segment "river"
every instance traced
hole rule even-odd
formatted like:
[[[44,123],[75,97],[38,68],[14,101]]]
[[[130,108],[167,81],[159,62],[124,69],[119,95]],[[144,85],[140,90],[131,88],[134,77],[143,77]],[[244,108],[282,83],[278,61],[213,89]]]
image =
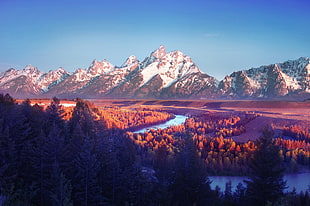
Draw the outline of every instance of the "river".
[[[285,175],[283,179],[287,181],[287,184],[288,188],[284,191],[292,191],[294,187],[296,188],[296,192],[299,193],[300,191],[304,191],[304,192],[308,189],[309,191],[310,183],[310,173],[298,173],[294,174],[289,174]],[[232,185],[232,191],[235,191],[236,187],[238,183],[242,183],[244,187],[245,185],[246,184],[242,181],[249,179],[245,176],[209,176],[209,179],[212,181],[211,186],[212,189],[215,189],[216,186],[219,186],[221,188],[221,192],[225,190],[226,182],[231,181]]]
[[[156,129],[154,130],[161,128],[159,129],[163,129],[166,128],[170,126],[179,125],[184,123],[187,117],[183,115],[175,115],[175,118],[172,119],[167,121],[167,122],[161,124],[155,125],[148,127],[142,129],[134,132],[135,133],[144,133],[144,132],[149,130],[152,129]]]

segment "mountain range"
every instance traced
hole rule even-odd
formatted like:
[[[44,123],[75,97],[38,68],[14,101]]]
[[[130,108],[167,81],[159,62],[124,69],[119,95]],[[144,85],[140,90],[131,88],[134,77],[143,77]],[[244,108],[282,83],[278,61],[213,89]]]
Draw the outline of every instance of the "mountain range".
[[[26,66],[23,70],[17,70],[12,68],[4,72],[0,73],[0,93],[9,93],[16,98],[51,97],[55,96],[63,98],[73,98],[77,97],[88,98],[98,98],[102,97],[111,98],[163,98],[167,99],[171,98],[176,99],[201,98],[209,99],[224,98],[234,99],[249,98],[300,97],[306,97],[310,96],[310,59],[307,57],[302,57],[296,60],[290,60],[282,63],[272,64],[251,69],[233,72],[220,81],[213,77],[201,71],[190,57],[179,51],[167,52],[164,46],[161,46],[140,62],[135,56],[131,56],[120,66],[116,66],[110,63],[106,60],[100,61],[94,60],[88,68],[84,69],[78,69],[72,73],[68,72],[61,68],[44,73],[40,71],[35,67],[31,65]]]

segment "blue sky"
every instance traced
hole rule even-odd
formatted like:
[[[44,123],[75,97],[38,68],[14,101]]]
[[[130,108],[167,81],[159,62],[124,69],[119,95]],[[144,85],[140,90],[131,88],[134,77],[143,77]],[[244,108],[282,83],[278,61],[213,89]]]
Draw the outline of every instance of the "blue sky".
[[[310,2],[306,0],[196,0],[159,0],[155,1],[139,0],[52,0],[0,0],[0,71],[4,71],[11,67],[22,69],[28,64],[34,65],[42,71],[54,70],[61,66],[68,71],[74,71],[78,68],[87,68],[93,59],[106,59],[115,65],[120,65],[132,54],[136,55],[141,61],[160,45],[164,45],[168,51],[180,50],[191,57],[201,70],[210,75],[220,79],[234,71],[298,58],[302,56],[310,56]]]

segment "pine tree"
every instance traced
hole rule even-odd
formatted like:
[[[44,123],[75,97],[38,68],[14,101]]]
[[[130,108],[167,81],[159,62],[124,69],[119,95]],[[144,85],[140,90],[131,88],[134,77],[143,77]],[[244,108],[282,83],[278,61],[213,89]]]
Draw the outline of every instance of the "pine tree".
[[[162,204],[167,204],[168,200],[169,189],[172,173],[172,163],[173,163],[170,157],[169,156],[169,152],[166,146],[167,145],[160,145],[158,149],[156,151],[155,149],[154,160],[154,168],[156,173],[155,173],[158,180],[158,195],[159,197],[157,201],[161,203]]]
[[[227,182],[226,183],[224,194],[225,204],[226,205],[233,205],[233,200],[232,189],[232,185],[231,181]]]
[[[124,134],[120,134],[114,137],[113,144],[113,148],[115,153],[116,161],[116,168],[113,168],[115,181],[114,182],[114,201],[118,204],[132,203],[135,201],[137,194],[137,188],[135,184],[138,180],[140,168],[135,165],[136,161],[136,151],[133,142],[123,135]]]
[[[99,169],[98,178],[100,189],[101,187],[102,195],[106,201],[111,203],[114,202],[115,198],[116,182],[117,171],[119,171],[119,167],[118,162],[116,157],[116,153],[113,145],[112,138],[110,141],[108,137],[101,136],[101,140],[98,145],[96,149],[98,155],[97,156],[99,164]]]
[[[5,130],[1,132],[0,139],[0,150],[1,154],[0,159],[0,196],[4,196],[5,200],[3,205],[11,205],[14,198],[14,194],[16,186],[15,186],[17,182],[17,171],[18,167],[17,162],[17,152],[15,143],[14,139],[10,136],[8,132],[8,128],[5,129]]]
[[[52,128],[53,125],[56,125],[59,129],[61,132],[65,133],[65,123],[63,119],[62,118],[64,114],[64,110],[63,109],[61,104],[60,106],[60,101],[58,98],[54,97],[52,100],[52,101],[48,107],[46,109],[46,113],[45,128],[46,134],[48,134]]]
[[[173,182],[171,186],[172,197],[171,204],[174,205],[205,205],[206,201],[208,200],[211,189],[210,188],[210,182],[207,176],[206,169],[204,163],[198,154],[196,146],[190,135],[187,135],[184,139],[184,143],[185,144],[181,145],[180,152],[176,154]]]
[[[75,128],[77,124],[79,124],[84,135],[89,135],[87,136],[94,137],[95,135],[95,126],[94,119],[91,108],[90,103],[86,101],[80,100],[82,99],[77,99],[77,102],[73,112],[72,117],[69,122],[69,132],[72,133]]]
[[[273,132],[269,129],[265,129],[262,136],[257,142],[258,147],[254,155],[254,157],[250,165],[251,172],[249,178],[249,180],[245,181],[247,185],[247,195],[249,202],[253,205],[265,205],[268,201],[274,203],[279,198],[283,195],[283,191],[286,187],[286,183],[283,179],[283,171],[284,173],[283,161],[279,153],[279,147],[274,144],[273,137]]]
[[[155,150],[154,159],[154,168],[157,176],[159,180],[163,185],[167,185],[169,181],[169,177],[170,173],[169,169],[169,165],[171,165],[171,163],[169,161],[169,152],[166,146],[167,145],[161,145]]]
[[[33,161],[34,169],[33,173],[36,174],[36,179],[38,183],[38,196],[36,200],[40,205],[49,205],[50,201],[49,192],[54,189],[58,179],[52,178],[52,174],[54,169],[55,163],[58,166],[61,160],[61,153],[63,149],[63,137],[60,137],[61,131],[55,123],[51,127],[52,129],[46,137],[42,129],[40,136],[35,139],[37,139],[36,146],[33,151],[31,156]]]
[[[97,161],[97,156],[94,151],[94,145],[90,138],[86,135],[81,151],[77,156],[74,161],[74,165],[77,172],[74,176],[74,197],[73,195],[75,205],[98,205],[101,201],[101,195],[98,178],[99,166],[98,159]]]
[[[61,159],[60,164],[66,176],[71,179],[77,171],[74,170],[74,160],[76,157],[81,151],[84,140],[84,135],[79,124],[78,123],[72,133],[68,134],[69,135],[71,136],[68,143],[64,145],[63,155],[61,155]]]
[[[31,121],[32,116],[31,115],[32,109],[28,104],[16,105],[12,111],[11,115],[8,117],[8,121],[10,138],[14,141],[16,154],[15,159],[16,171],[16,177],[14,185],[14,189],[11,198],[12,202],[17,205],[23,201],[24,205],[31,204],[34,198],[37,194],[37,185],[36,176],[34,172],[34,166],[32,158],[32,150],[35,146],[35,143],[37,135],[36,130],[33,126],[37,124]]]
[[[242,183],[238,183],[238,186],[237,184],[236,189],[233,196],[236,204],[239,206],[245,205],[245,197],[246,189],[243,185]]]
[[[71,180],[67,179],[63,172],[61,172],[61,170],[56,160],[53,165],[53,168],[50,180],[53,184],[51,186],[49,193],[50,201],[52,206],[72,206],[73,204],[71,194],[72,196],[72,189]]]
[[[50,177],[49,172],[50,174],[51,169],[48,164],[49,164],[49,156],[47,151],[48,151],[49,146],[46,141],[47,139],[43,131],[42,130],[40,134],[35,140],[34,147],[31,148],[27,151],[29,156],[31,157],[30,162],[31,160],[31,165],[33,165],[33,169],[32,173],[35,177],[33,181],[37,184],[36,185],[38,193],[36,199],[35,197],[35,202],[39,205],[48,205],[48,187],[47,182]]]

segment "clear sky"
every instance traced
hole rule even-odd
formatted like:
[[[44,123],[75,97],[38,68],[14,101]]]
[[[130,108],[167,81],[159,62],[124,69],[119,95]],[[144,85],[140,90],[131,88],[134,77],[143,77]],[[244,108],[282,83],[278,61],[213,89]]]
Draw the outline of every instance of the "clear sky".
[[[162,0],[51,0],[0,0],[0,71],[4,71],[11,67],[22,69],[28,64],[34,65],[42,71],[54,70],[61,66],[68,71],[74,71],[78,68],[85,68],[89,66],[93,59],[101,60],[106,59],[113,64],[119,66],[125,61],[127,57],[133,54],[141,61],[160,45],[164,45],[168,51],[179,50],[190,56],[202,71],[221,80],[224,76],[234,71],[298,58],[302,56],[310,57],[310,0]]]

